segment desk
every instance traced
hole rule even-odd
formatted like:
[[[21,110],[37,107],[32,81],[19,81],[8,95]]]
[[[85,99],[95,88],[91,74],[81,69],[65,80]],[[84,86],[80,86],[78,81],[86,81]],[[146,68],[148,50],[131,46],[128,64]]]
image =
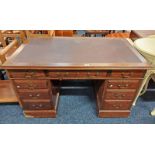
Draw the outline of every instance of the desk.
[[[149,66],[143,57],[129,44],[127,40],[123,39],[99,38],[85,38],[71,37],[60,38],[55,37],[50,39],[32,39],[30,44],[26,45],[21,52],[14,56],[3,64],[2,68],[7,70],[9,76],[14,86],[20,104],[26,117],[56,117],[60,92],[59,92],[61,85],[58,83],[63,80],[78,80],[83,79],[92,81],[97,101],[97,113],[99,117],[128,117],[131,109],[132,103],[135,97],[143,79],[146,71],[149,67]]]
[[[139,38],[143,38],[147,37],[151,35],[155,35],[155,30],[132,30],[130,34],[130,37],[133,41]]]

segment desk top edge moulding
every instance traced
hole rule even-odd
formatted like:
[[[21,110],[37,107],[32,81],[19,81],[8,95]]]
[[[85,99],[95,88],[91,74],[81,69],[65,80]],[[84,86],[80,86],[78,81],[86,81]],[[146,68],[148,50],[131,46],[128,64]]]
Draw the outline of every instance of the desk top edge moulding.
[[[130,45],[126,39],[119,39],[87,38],[78,38],[74,37],[70,38],[71,37],[59,38],[55,37],[50,39],[32,39],[30,43],[26,45],[19,53],[12,56],[12,58],[5,62],[2,67],[4,69],[26,69],[32,69],[72,69],[90,69],[88,68],[105,69],[131,68],[133,69],[142,68],[146,69],[150,67],[150,66],[142,56]]]

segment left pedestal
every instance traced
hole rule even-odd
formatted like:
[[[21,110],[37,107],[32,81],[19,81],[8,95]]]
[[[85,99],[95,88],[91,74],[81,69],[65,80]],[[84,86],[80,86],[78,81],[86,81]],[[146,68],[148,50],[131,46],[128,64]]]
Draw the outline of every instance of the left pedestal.
[[[56,117],[58,103],[59,95],[59,91],[58,87],[54,85],[51,81],[52,80],[47,79],[44,71],[32,70],[9,70],[8,72],[9,76],[13,83],[14,88],[15,90],[20,104],[23,109],[24,115],[27,117],[40,117],[38,118],[45,117]]]

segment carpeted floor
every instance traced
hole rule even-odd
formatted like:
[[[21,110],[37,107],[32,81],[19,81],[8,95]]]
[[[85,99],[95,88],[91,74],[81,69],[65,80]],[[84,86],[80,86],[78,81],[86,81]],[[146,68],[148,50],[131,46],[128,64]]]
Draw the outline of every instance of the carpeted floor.
[[[102,124],[109,123],[107,124],[114,123],[119,123],[123,124],[127,123],[138,124],[154,124],[155,122],[155,117],[150,116],[150,112],[155,106],[155,102],[153,102],[153,100],[155,101],[155,96],[149,93],[147,93],[142,97],[140,97],[138,101],[136,106],[132,108],[132,110],[131,114],[129,118],[98,118],[96,114],[96,101],[92,90],[88,89],[90,90],[85,90],[84,94],[81,90],[80,93],[82,94],[74,95],[76,94],[69,95],[65,94],[65,93],[61,95],[59,102],[59,106],[58,111],[57,118],[25,118],[20,107],[17,105],[0,105],[0,123],[3,124],[18,124],[16,123],[25,124],[61,124]]]

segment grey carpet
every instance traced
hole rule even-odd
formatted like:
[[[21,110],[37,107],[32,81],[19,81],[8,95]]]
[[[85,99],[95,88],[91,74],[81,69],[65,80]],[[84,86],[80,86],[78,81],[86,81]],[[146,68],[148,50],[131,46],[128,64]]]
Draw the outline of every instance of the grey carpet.
[[[132,108],[132,110],[131,114],[129,118],[98,118],[96,112],[96,101],[94,96],[90,90],[87,94],[81,95],[63,95],[60,97],[57,118],[25,118],[19,105],[0,105],[0,123],[3,124],[18,124],[16,123],[25,124],[38,124],[42,123],[43,124],[106,124],[114,123],[118,124],[119,123],[123,124],[128,123],[139,124],[143,123],[144,124],[148,123],[151,124],[155,123],[155,117],[150,116],[150,112],[155,106],[155,96],[154,96],[150,98],[148,94],[145,94],[146,98],[144,98],[144,96],[139,98],[137,103],[135,107]]]

